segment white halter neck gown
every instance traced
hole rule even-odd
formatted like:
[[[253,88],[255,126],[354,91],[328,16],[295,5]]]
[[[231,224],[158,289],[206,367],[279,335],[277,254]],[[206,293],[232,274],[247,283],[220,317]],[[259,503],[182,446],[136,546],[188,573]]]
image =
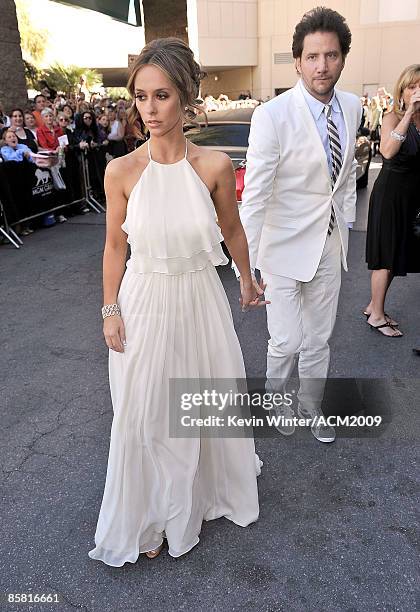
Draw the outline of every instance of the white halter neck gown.
[[[169,378],[196,379],[245,378],[242,354],[234,328],[229,304],[215,266],[228,263],[220,244],[223,238],[215,219],[214,206],[207,188],[187,159],[188,142],[184,158],[174,164],[161,164],[151,159],[149,142],[149,162],[128,199],[126,219],[121,227],[127,234],[132,253],[117,296],[125,326],[127,343],[124,354],[109,350],[109,380],[114,414],[105,487],[95,537],[95,547],[88,555],[112,566],[121,566],[126,562],[135,563],[140,553],[157,548],[166,536],[170,555],[177,557],[187,552],[198,543],[202,522],[223,516],[243,527],[257,519],[259,511],[256,477],[261,463],[256,459],[253,438],[177,438],[169,436]]]

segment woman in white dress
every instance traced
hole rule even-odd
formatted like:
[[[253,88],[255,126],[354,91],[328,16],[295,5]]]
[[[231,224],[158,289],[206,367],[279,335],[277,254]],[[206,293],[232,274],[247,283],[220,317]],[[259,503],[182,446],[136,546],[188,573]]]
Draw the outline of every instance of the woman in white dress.
[[[128,562],[135,563],[141,552],[152,558],[158,555],[166,538],[170,555],[177,558],[198,544],[202,521],[225,517],[243,527],[257,520],[259,511],[256,477],[261,463],[255,454],[254,441],[249,437],[170,437],[169,418],[174,409],[169,388],[169,379],[245,379],[245,371],[240,347],[234,328],[229,304],[215,266],[228,263],[221,246],[223,238],[241,274],[241,308],[264,306],[262,280],[259,286],[251,276],[247,244],[237,210],[234,172],[228,155],[199,147],[185,140],[182,125],[194,115],[202,72],[188,46],[181,39],[157,39],[144,47],[133,69],[127,86],[134,99],[130,121],[150,131],[150,139],[135,151],[108,164],[105,179],[107,202],[106,240],[103,263],[104,307],[104,334],[109,351],[109,378],[114,413],[105,488],[95,536],[95,547],[88,555],[114,567]],[[132,255],[126,265],[127,241]]]

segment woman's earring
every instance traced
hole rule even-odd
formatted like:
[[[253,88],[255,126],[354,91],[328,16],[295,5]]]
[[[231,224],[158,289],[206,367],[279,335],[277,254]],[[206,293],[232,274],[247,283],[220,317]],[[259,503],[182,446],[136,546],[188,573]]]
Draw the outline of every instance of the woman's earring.
[[[404,102],[402,98],[400,98],[399,105],[400,110],[402,111],[404,106]]]

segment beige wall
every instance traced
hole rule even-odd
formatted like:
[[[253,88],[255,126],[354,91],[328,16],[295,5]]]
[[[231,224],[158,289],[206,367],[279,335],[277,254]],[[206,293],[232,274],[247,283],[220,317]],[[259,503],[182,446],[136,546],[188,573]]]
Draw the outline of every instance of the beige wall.
[[[188,0],[188,31],[190,38],[198,40],[198,49],[195,49],[201,64],[205,67],[227,67],[256,66],[258,61],[257,54],[257,8],[258,0]],[[192,48],[196,48],[196,44],[192,44]]]
[[[220,93],[224,93],[232,100],[237,99],[242,92],[253,90],[252,75],[252,67],[245,67],[231,70],[223,70],[210,73],[208,75],[201,83],[201,90],[202,96],[209,94],[218,97]],[[215,76],[217,76],[217,80],[215,80]]]
[[[391,91],[398,76],[405,66],[420,61],[420,0],[337,0],[331,1],[323,0],[322,4],[340,12],[346,18],[352,32],[352,45],[338,87],[361,95],[368,84],[374,85],[384,86]],[[290,52],[294,27],[304,13],[317,3],[304,0],[259,0],[259,36],[258,40],[259,60],[258,65],[254,70],[254,96],[263,98],[273,96],[275,87],[290,87],[295,84],[297,77],[293,64],[273,64],[274,53]]]
[[[188,0],[196,3],[198,30],[197,42],[199,59],[207,68],[229,66],[250,66],[252,71],[251,87],[248,71],[225,72],[217,87],[213,87],[214,93],[251,89],[254,96],[263,99],[274,96],[274,88],[284,88],[293,86],[297,79],[293,63],[274,64],[274,53],[290,53],[294,28],[304,13],[319,4],[313,0],[211,0]],[[377,84],[391,90],[402,69],[409,64],[420,62],[420,0],[324,0],[318,3],[332,8],[345,16],[352,32],[352,46],[338,87],[360,95],[366,89],[375,89]]]

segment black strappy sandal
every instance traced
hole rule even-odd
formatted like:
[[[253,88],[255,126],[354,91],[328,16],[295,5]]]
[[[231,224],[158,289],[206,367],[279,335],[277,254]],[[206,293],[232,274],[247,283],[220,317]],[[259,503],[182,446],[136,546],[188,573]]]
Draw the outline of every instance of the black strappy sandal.
[[[373,324],[368,323],[369,326],[372,330],[376,330],[384,336],[387,337],[399,338],[403,336],[403,333],[394,326],[392,325],[388,322],[376,326],[372,325]],[[399,334],[393,335],[385,334],[380,331],[381,329],[386,327],[390,327],[393,331],[400,332]]]
[[[397,322],[391,323],[392,319],[393,320],[391,316],[389,314],[385,313],[384,312],[385,319],[394,327],[398,327],[399,325],[399,323]],[[367,321],[371,313],[367,313],[366,311],[363,311],[363,314],[366,318]]]

